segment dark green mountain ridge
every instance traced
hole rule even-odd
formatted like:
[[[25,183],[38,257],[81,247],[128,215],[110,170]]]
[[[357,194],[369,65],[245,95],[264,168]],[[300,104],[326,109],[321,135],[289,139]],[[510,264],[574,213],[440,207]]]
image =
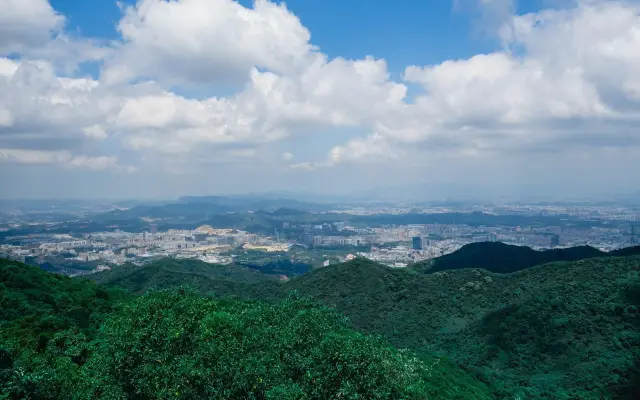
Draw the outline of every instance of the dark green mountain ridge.
[[[581,246],[566,248],[543,250],[535,250],[529,247],[512,245],[498,242],[479,242],[465,245],[452,253],[430,260],[414,264],[410,267],[416,271],[424,273],[470,268],[477,268],[497,273],[510,273],[546,263],[558,261],[575,261],[597,257],[610,257],[636,255],[640,254],[640,246],[629,247],[608,252],[604,252],[589,246]]]

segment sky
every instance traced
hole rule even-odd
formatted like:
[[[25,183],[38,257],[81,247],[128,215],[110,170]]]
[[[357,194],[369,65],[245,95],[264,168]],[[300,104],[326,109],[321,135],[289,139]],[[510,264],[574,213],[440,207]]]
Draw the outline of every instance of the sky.
[[[285,1],[179,0],[0,0],[0,182],[3,198],[169,198],[187,195],[275,192],[339,195],[366,193],[388,197],[410,194],[432,198],[463,196],[548,196],[560,199],[587,196],[610,197],[637,192],[640,182],[640,19],[640,0],[404,0],[393,2],[362,0]]]

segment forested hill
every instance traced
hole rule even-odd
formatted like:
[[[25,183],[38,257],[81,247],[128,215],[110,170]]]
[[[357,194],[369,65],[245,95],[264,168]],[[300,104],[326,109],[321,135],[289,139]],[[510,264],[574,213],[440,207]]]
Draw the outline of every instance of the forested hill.
[[[283,291],[296,290],[344,313],[356,328],[369,332],[382,334],[396,345],[430,353],[446,354],[480,374],[484,380],[502,388],[504,397],[517,393],[524,399],[640,399],[640,256],[587,259],[574,262],[558,262],[534,267],[509,275],[493,274],[483,270],[471,269],[450,271],[424,275],[408,270],[393,269],[362,259],[317,270],[294,279],[284,285]]]
[[[416,399],[492,400],[497,398],[487,386],[443,357],[416,357],[413,353],[392,348],[384,339],[359,333],[348,327],[344,318],[333,310],[294,296],[272,304],[205,297],[187,289],[154,292],[139,296],[101,287],[85,279],[74,279],[49,273],[33,266],[0,259],[0,399],[7,399],[272,399]]]
[[[534,266],[556,261],[576,261],[595,257],[624,256],[640,254],[640,246],[632,247],[609,252],[604,252],[589,246],[581,246],[568,248],[544,250],[539,251],[523,246],[510,245],[498,242],[479,242],[466,245],[454,252],[434,259],[414,264],[410,267],[416,271],[425,273],[468,268],[478,268],[497,273],[510,273]]]
[[[640,399],[640,267],[640,256],[595,258],[570,262],[556,262],[533,267],[511,274],[497,274],[478,269],[465,269],[422,274],[409,269],[394,269],[363,259],[319,269],[282,283],[269,281],[253,283],[214,279],[202,290],[242,298],[262,299],[274,303],[285,299],[292,290],[312,298],[347,315],[352,327],[370,333],[380,334],[397,347],[413,349],[427,358],[434,354],[446,355],[477,374],[499,392],[500,398],[513,398],[515,393],[523,399]],[[167,287],[178,285],[181,278],[175,278]]]
[[[251,284],[260,283],[269,287],[276,285],[277,277],[259,272],[248,268],[236,265],[225,265],[211,264],[196,260],[182,260],[167,258],[142,266],[136,266],[131,264],[115,267],[111,270],[89,275],[88,279],[107,286],[119,287],[138,294],[144,293],[149,290],[174,288],[182,286],[189,286],[204,294],[214,293],[219,296],[233,296],[244,292]]]
[[[612,399],[628,400],[640,398],[640,256],[593,258],[571,262],[556,262],[533,267],[511,274],[497,274],[478,269],[465,269],[423,274],[407,269],[394,269],[363,259],[319,269],[283,283],[252,278],[239,274],[236,282],[231,274],[221,279],[213,266],[206,264],[203,268],[212,268],[210,281],[202,275],[177,274],[170,280],[163,280],[171,275],[169,269],[149,281],[132,279],[133,268],[119,282],[138,282],[132,287],[141,292],[152,287],[161,288],[160,282],[169,287],[187,283],[209,282],[197,288],[206,293],[215,292],[220,295],[264,300],[270,305],[226,300],[232,309],[217,309],[233,321],[235,311],[256,304],[265,315],[285,314],[276,320],[262,319],[256,313],[251,317],[266,324],[285,324],[287,333],[292,328],[287,321],[295,320],[296,310],[276,308],[294,291],[335,309],[350,319],[349,326],[366,333],[380,335],[397,347],[412,349],[430,367],[436,362],[434,378],[449,379],[450,395],[432,398],[479,398],[564,399]],[[174,295],[149,294],[125,312],[116,307],[109,312],[110,303],[100,306],[98,316],[116,314],[119,322],[127,326],[122,337],[109,330],[123,346],[129,346],[126,337],[140,337],[129,326],[149,325],[158,315],[148,315],[151,306],[156,310],[172,310],[173,304],[180,303]],[[154,338],[168,337],[180,326],[191,327],[190,335],[204,335],[188,319],[210,318],[196,312],[207,303],[200,303],[201,296],[189,292],[189,303],[176,310],[174,314],[185,317],[165,326],[159,322],[152,326],[164,326]],[[65,300],[59,316],[75,327],[72,310],[87,309],[88,305],[74,306],[76,300]],[[170,347],[186,358],[204,362],[193,352],[202,350],[197,341],[189,341],[187,347]],[[13,325],[23,327],[26,321],[49,321],[43,315],[47,312],[59,313],[57,305],[33,318],[22,319],[15,313]],[[14,290],[30,294],[29,279],[21,279]],[[81,341],[88,340],[98,331],[90,323]],[[270,338],[276,338],[280,335],[264,327],[255,331]],[[239,316],[241,320],[239,333],[255,327]],[[54,333],[67,326],[66,322],[59,326],[43,324]],[[44,343],[35,347],[41,351],[50,351],[45,336]],[[449,359],[462,366],[477,379],[457,368]],[[109,348],[108,355],[125,347]],[[299,326],[300,335],[306,335],[306,327]],[[2,307],[23,309],[3,302]],[[180,370],[179,365],[171,364],[172,371]],[[144,320],[133,320],[133,315],[139,315]],[[490,390],[481,385],[479,381],[489,384]],[[444,388],[439,382],[434,390]],[[172,360],[175,355],[162,354]],[[30,354],[27,359],[40,360]],[[99,288],[87,282],[88,288]],[[139,369],[130,373],[143,374]],[[196,276],[191,282],[185,278]],[[12,337],[26,337],[14,333]],[[91,317],[90,321],[103,319]]]

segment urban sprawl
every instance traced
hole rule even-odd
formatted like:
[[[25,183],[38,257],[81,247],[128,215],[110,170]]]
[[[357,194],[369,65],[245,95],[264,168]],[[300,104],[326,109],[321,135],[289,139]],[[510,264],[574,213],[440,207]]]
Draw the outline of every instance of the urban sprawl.
[[[548,226],[543,227],[507,226],[473,226],[457,224],[426,224],[386,225],[378,227],[354,227],[342,222],[306,225],[283,222],[281,229],[277,229],[270,235],[258,234],[232,229],[221,229],[206,224],[192,230],[177,230],[157,231],[157,225],[151,224],[149,230],[141,233],[133,233],[118,230],[80,234],[36,234],[8,237],[0,247],[0,255],[26,262],[41,264],[49,262],[93,263],[93,273],[127,262],[141,264],[164,257],[190,258],[217,264],[233,263],[237,251],[257,251],[287,255],[293,248],[303,248],[321,253],[328,248],[345,250],[337,259],[341,261],[360,256],[395,267],[404,267],[412,263],[430,259],[453,252],[468,243],[490,241],[531,247],[535,249],[588,245],[607,252],[634,243],[633,226],[615,224],[610,227],[597,226],[586,227]],[[398,210],[362,209],[340,210],[358,216],[377,212],[398,213]],[[606,217],[612,220],[638,220],[635,213],[621,215],[610,213]],[[294,239],[286,233],[290,230],[303,228],[304,234]],[[594,218],[592,210],[579,210],[583,218]],[[331,262],[328,258],[321,263],[326,266]],[[76,272],[70,267],[69,274]]]

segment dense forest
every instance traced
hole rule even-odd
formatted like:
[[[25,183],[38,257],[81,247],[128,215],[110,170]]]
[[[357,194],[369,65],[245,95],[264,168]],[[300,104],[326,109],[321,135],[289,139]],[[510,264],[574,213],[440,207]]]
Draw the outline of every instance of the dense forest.
[[[459,269],[476,268],[498,273],[510,273],[546,263],[558,261],[575,261],[597,257],[611,257],[636,255],[640,254],[640,246],[629,247],[609,252],[604,252],[589,246],[581,246],[566,248],[543,250],[534,250],[529,247],[512,245],[498,242],[480,242],[468,244],[452,253],[430,260],[414,264],[410,267],[416,271],[426,273]]]
[[[232,264],[228,265],[209,264],[198,260],[181,260],[173,258],[168,258],[142,266],[138,266],[131,264],[126,264],[104,272],[87,276],[87,278],[104,285],[123,288],[131,292],[140,294],[150,290],[157,289],[176,288],[182,286],[189,286],[204,294],[213,293],[220,296],[232,296],[242,292],[247,284],[262,283],[265,287],[270,283],[274,283],[278,279],[274,276],[258,272],[252,269]]]
[[[245,299],[258,299],[276,304],[294,291],[335,309],[349,318],[349,325],[357,330],[382,336],[396,346],[411,349],[422,357],[447,357],[484,382],[501,398],[542,399],[640,399],[640,256],[621,257],[593,258],[571,262],[555,262],[504,275],[477,269],[464,269],[424,274],[408,269],[393,269],[362,259],[313,271],[284,283],[267,280],[257,283],[237,282],[231,287],[217,277],[200,287],[204,294],[219,291],[222,295]],[[155,287],[174,287],[180,283],[167,279],[162,286],[155,280]],[[139,282],[136,291],[143,292],[144,282]]]
[[[409,351],[395,349],[381,336],[371,336],[352,330],[344,316],[331,309],[293,294],[273,303],[216,298],[183,288],[150,292],[140,296],[101,286],[87,280],[69,278],[16,262],[0,260],[0,399],[361,399],[496,399],[491,389],[443,356],[419,357]]]

